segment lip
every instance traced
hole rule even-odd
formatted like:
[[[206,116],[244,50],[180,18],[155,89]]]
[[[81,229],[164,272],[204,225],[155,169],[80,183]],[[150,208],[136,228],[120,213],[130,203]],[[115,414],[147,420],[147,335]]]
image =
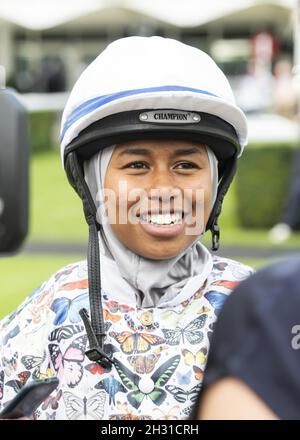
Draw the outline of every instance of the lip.
[[[144,231],[148,234],[152,236],[164,238],[162,237],[175,237],[180,234],[183,230],[185,225],[185,221],[181,221],[181,222],[173,224],[167,225],[155,225],[149,222],[141,222],[140,225]]]
[[[182,217],[184,216],[184,212],[182,210],[176,211],[173,209],[169,209],[171,210],[163,211],[145,211],[139,214],[138,213],[138,217],[146,216],[151,215],[163,215],[174,214],[178,214],[182,215]]]

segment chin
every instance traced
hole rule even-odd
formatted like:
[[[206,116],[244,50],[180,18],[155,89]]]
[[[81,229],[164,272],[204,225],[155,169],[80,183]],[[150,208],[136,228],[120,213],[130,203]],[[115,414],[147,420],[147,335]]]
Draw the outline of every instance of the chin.
[[[173,253],[172,251],[171,253],[169,249],[164,252],[165,251],[154,249],[156,250],[152,253],[153,252],[145,252],[137,250],[134,251],[134,252],[143,257],[148,259],[155,260],[167,260],[175,257],[180,254],[183,250],[183,249],[174,250]]]

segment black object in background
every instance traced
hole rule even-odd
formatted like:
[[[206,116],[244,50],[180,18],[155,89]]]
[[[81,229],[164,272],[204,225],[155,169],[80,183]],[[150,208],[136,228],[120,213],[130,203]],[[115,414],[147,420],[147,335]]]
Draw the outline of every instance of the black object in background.
[[[30,417],[34,412],[48,396],[59,384],[59,380],[55,377],[43,380],[37,380],[30,383],[24,386],[18,393],[3,409],[0,414],[0,418],[5,419],[14,419],[24,417]]]
[[[0,89],[0,253],[8,253],[16,251],[21,245],[27,234],[28,228],[28,186],[29,149],[28,142],[27,113],[25,108],[21,103],[16,94],[13,90],[5,89]]]

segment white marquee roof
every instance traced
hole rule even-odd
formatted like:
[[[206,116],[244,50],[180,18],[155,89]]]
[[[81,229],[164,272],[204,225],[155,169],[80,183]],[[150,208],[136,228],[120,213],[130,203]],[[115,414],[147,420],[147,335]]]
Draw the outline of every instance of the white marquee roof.
[[[146,17],[176,26],[183,27],[195,27],[226,17],[255,8],[272,7],[279,13],[284,10],[289,11],[294,7],[295,0],[274,0],[270,1],[256,0],[212,0],[208,2],[202,0],[87,0],[10,0],[0,2],[0,19],[31,30],[40,30],[49,29],[65,25],[85,26],[92,21],[99,24],[110,24],[134,21],[139,17]]]

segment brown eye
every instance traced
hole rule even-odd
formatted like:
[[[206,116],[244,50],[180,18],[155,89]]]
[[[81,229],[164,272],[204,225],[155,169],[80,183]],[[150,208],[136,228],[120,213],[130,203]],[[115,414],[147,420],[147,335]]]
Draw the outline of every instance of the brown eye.
[[[175,168],[184,169],[199,169],[199,166],[197,164],[190,162],[182,162],[178,164],[177,164]]]
[[[133,162],[129,164],[124,168],[137,169],[146,169],[147,167],[147,165],[145,163],[141,162]]]

